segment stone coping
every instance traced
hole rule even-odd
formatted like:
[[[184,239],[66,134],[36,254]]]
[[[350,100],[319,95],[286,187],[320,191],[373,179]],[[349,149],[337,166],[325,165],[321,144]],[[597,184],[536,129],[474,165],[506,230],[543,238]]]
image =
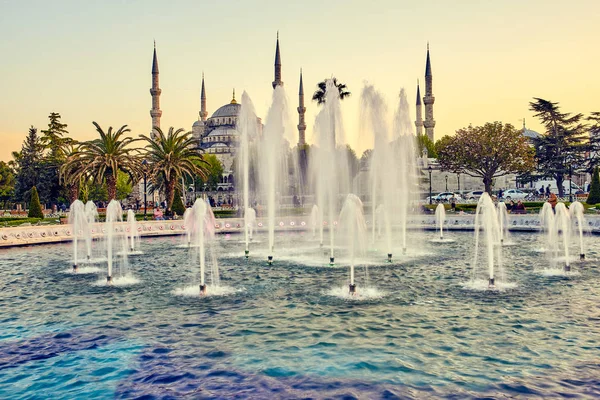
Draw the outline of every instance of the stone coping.
[[[25,226],[5,228],[0,228],[0,247],[6,247],[53,243],[73,241],[72,225],[42,225],[40,226]],[[184,220],[166,220],[164,221],[138,221],[138,230],[141,237],[156,236],[181,235],[185,233]],[[535,232],[541,230],[540,221],[538,215],[509,215],[509,230],[516,231]],[[311,230],[310,216],[301,216],[299,217],[284,217],[276,219],[276,231],[287,231]],[[464,230],[468,231],[474,229],[474,214],[451,214],[446,217],[444,230]],[[243,218],[224,218],[215,220],[215,233],[243,233]],[[419,215],[411,217],[409,229],[418,229],[431,230],[436,229],[436,219],[434,215]],[[600,235],[600,216],[585,216],[587,232]],[[103,236],[106,228],[104,223],[96,223],[92,230],[93,237],[97,239]],[[267,230],[267,219],[259,218],[255,228],[256,232],[263,232]],[[130,229],[127,222],[116,224],[115,229],[117,233],[126,233]],[[371,225],[368,219],[367,226]],[[336,226],[337,221],[333,221]]]

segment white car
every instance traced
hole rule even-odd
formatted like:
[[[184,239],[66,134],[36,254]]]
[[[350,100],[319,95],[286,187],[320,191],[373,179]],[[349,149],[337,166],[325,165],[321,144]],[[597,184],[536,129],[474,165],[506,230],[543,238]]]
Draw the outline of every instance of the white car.
[[[465,197],[467,200],[472,201],[477,201],[483,195],[484,191],[480,190],[478,191],[472,191],[466,194]]]
[[[443,192],[438,194],[431,197],[432,202],[440,203],[438,202],[447,202],[454,196],[456,201],[462,200],[461,196],[459,194],[450,192]],[[429,197],[427,197],[426,200],[428,202],[430,201]]]
[[[507,200],[521,200],[526,198],[528,194],[528,193],[522,191],[518,189],[508,189],[510,190],[506,190],[503,194],[503,197]]]

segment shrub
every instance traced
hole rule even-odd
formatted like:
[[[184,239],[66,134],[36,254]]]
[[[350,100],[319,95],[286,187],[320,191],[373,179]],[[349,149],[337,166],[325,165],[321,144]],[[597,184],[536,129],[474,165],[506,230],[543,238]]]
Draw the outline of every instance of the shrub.
[[[180,191],[176,189],[174,196],[174,198],[173,203],[171,208],[173,212],[177,214],[178,216],[182,216],[183,215],[185,211],[185,207],[182,200]]]
[[[590,192],[586,201],[587,204],[595,204],[600,203],[600,175],[599,168],[595,166],[594,170],[591,183]]]
[[[33,186],[31,192],[31,197],[28,216],[30,218],[38,218],[43,219],[44,217],[37,190],[35,186]]]

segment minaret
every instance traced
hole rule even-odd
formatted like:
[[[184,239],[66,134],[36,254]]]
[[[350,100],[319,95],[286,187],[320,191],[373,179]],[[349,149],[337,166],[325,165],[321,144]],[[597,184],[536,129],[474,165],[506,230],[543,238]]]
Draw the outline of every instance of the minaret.
[[[426,134],[433,143],[434,140],[434,133],[435,121],[433,117],[433,106],[435,99],[433,95],[432,86],[432,76],[430,59],[429,48],[429,42],[427,45],[427,57],[426,61],[425,82],[425,95],[423,98],[423,102],[425,105],[425,117],[424,126],[426,130]]]
[[[306,109],[304,105],[304,94],[303,85],[302,70],[300,70],[299,96],[299,105],[297,109],[299,116],[299,123],[297,127],[299,134],[298,148],[305,146],[306,142],[305,141],[305,132],[306,128],[305,119],[305,113]]]
[[[275,66],[274,73],[274,80],[272,84],[274,90],[277,86],[283,86],[283,83],[281,79],[281,61],[279,45],[279,35],[277,31],[276,53],[275,58],[274,68]]]
[[[417,80],[417,85],[416,106],[416,122],[415,120],[416,132],[417,136],[422,135],[423,133],[422,107],[421,97],[420,92],[419,82]]]
[[[202,77],[201,98],[201,109],[199,114],[201,121],[206,121],[208,115],[206,105],[206,95],[205,90],[204,73],[202,73]]]
[[[150,90],[150,93],[152,97],[152,109],[150,110],[150,114],[152,118],[152,124],[151,137],[154,137],[154,128],[156,127],[160,128],[160,120],[162,113],[160,109],[160,99],[161,90],[159,87],[159,72],[157,56],[156,49],[156,44],[154,41],[154,48],[152,70],[152,86]]]

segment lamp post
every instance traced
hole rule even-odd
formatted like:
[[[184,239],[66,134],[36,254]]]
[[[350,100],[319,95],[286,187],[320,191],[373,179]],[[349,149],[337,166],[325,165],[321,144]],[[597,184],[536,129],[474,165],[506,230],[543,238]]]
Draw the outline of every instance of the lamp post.
[[[457,186],[458,186],[457,190],[459,193],[460,195],[460,173],[457,173]]]
[[[448,190],[448,175],[445,175],[445,185],[446,183],[445,189],[447,193]]]
[[[432,174],[432,170],[431,166],[428,167],[429,177],[429,203],[431,206],[432,202],[432,179],[431,181]]]
[[[145,158],[142,162],[143,169],[144,173],[144,220],[147,220],[147,166],[148,162]]]

